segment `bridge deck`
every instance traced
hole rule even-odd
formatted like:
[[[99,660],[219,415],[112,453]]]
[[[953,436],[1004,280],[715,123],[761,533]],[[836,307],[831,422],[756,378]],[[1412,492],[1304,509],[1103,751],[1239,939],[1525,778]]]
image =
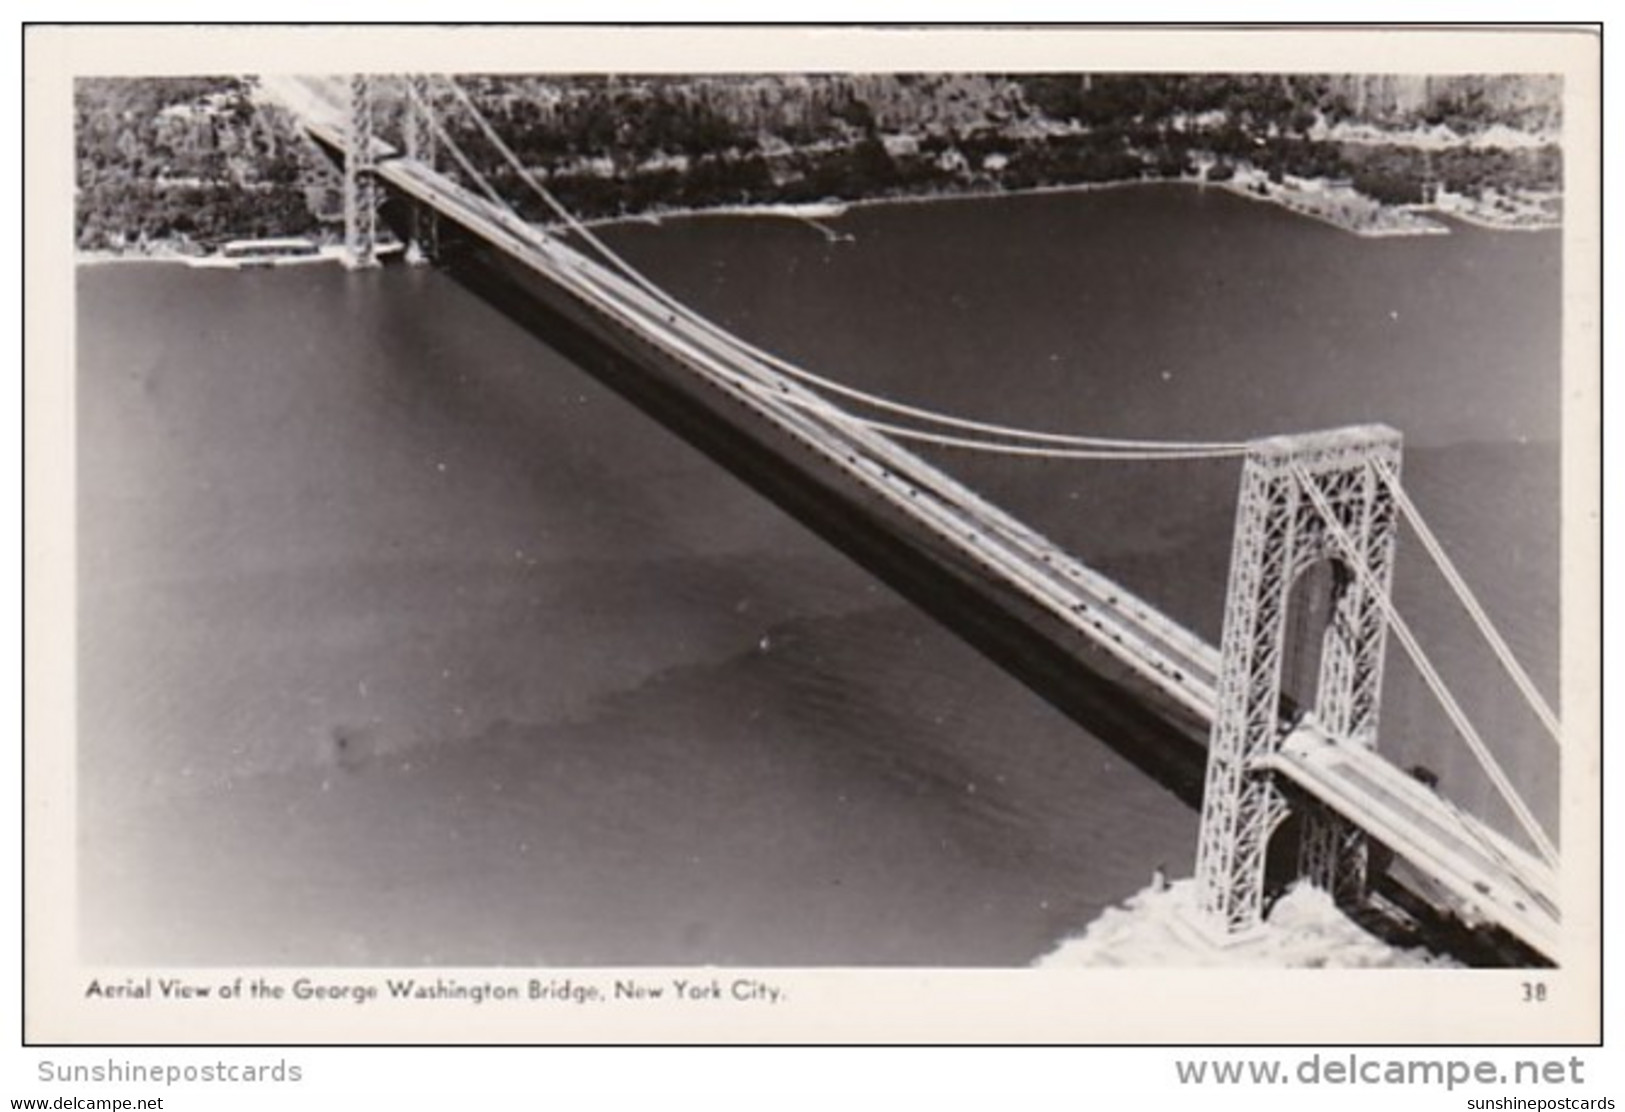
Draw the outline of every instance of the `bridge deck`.
[[[773,368],[729,335],[422,164],[401,158],[380,142],[376,172],[393,190],[435,210],[565,292],[574,304],[658,351],[701,385],[750,410],[837,471],[1080,635],[1194,723],[1212,724],[1220,655],[1211,645],[915,455]],[[1557,877],[1539,861],[1369,750],[1335,743],[1310,725],[1296,728],[1272,763],[1273,769],[1359,826],[1451,891],[1460,910],[1497,923],[1549,957],[1558,953]],[[307,86],[280,81],[277,93],[300,113],[313,136],[336,151],[344,150],[343,117],[333,101]]]
[[[1213,648],[1145,602],[982,500],[952,478],[651,294],[559,241],[532,228],[417,163],[392,158],[377,169],[381,178],[498,246],[642,340],[657,347],[709,387],[752,409],[907,517],[911,517],[1108,652],[1147,683],[1206,720],[1211,718],[1218,657]]]
[[[1367,747],[1336,743],[1314,728],[1298,728],[1285,741],[1270,765],[1278,772],[1367,831],[1380,842],[1449,889],[1464,920],[1495,921],[1548,956],[1557,956],[1561,933],[1556,897],[1560,885],[1557,875],[1530,852],[1515,845]]]
[[[502,209],[421,163],[401,158],[387,144],[374,140],[380,179],[497,247],[641,341],[656,347],[706,386],[751,409],[845,473],[852,480],[999,577],[1204,723],[1211,721],[1219,654],[1207,642],[988,502],[945,473],[741,348],[736,340]],[[344,126],[340,108],[320,87],[283,80],[276,93],[302,110],[307,128],[330,148],[343,149]]]

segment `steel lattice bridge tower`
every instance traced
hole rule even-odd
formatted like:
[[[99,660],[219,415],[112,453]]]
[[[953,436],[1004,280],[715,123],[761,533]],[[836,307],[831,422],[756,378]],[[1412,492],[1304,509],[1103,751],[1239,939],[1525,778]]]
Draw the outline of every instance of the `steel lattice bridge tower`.
[[[1400,458],[1400,434],[1380,425],[1265,440],[1254,445],[1244,464],[1227,595],[1216,706],[1210,742],[1197,860],[1198,899],[1205,926],[1222,938],[1246,934],[1262,922],[1266,857],[1271,838],[1291,809],[1271,763],[1289,732],[1283,728],[1283,669],[1294,585],[1317,563],[1332,561],[1331,598],[1320,637],[1319,672],[1313,706],[1291,710],[1289,721],[1310,718],[1336,743],[1375,749],[1387,626],[1377,593],[1390,587],[1397,528],[1397,509],[1376,468],[1383,464],[1397,474]],[[1298,857],[1300,874],[1348,905],[1363,899],[1367,857],[1366,835],[1360,828],[1324,808],[1310,807],[1304,816]],[[1371,576],[1359,577],[1348,569],[1349,554],[1332,536],[1351,544]]]
[[[381,199],[376,173],[379,144],[375,141],[378,120],[377,85],[386,80],[403,87],[401,125],[405,157],[431,167],[436,163],[437,144],[427,116],[432,102],[428,79],[420,74],[394,79],[379,79],[369,75],[352,75],[347,82],[347,123],[342,175],[346,264],[359,270],[378,266],[379,210]],[[437,219],[432,211],[414,208],[408,244],[410,260],[430,260],[437,252]]]
[[[495,296],[546,310],[593,348],[623,391],[653,390],[651,410],[703,439],[718,427],[768,469],[789,469],[841,500],[839,519],[822,533],[841,548],[857,525],[913,547],[911,574],[926,574],[983,608],[959,626],[941,610],[934,614],[994,657],[1014,643],[1024,655],[1008,666],[1061,706],[1082,699],[1080,720],[1114,729],[1163,783],[1202,802],[1194,910],[1205,933],[1220,941],[1244,939],[1264,922],[1269,883],[1304,877],[1352,907],[1365,897],[1373,842],[1405,860],[1448,895],[1448,913],[1471,926],[1491,924],[1549,960],[1562,953],[1559,853],[1434,669],[1389,597],[1401,519],[1430,552],[1556,744],[1562,726],[1500,639],[1399,483],[1401,436],[1389,427],[1370,425],[1235,444],[1172,444],[1179,454],[1202,450],[1244,459],[1221,643],[1218,648],[901,445],[908,438],[964,448],[965,420],[944,436],[865,417],[831,400],[854,392],[789,364],[693,312],[613,253],[551,196],[456,84],[446,79],[360,77],[334,84],[286,79],[277,93],[344,172],[347,247],[354,266],[375,264],[381,203],[411,256],[433,257],[442,241],[456,240],[455,262]],[[1385,646],[1392,632],[1521,826],[1528,844],[1514,841],[1384,758],[1376,749]],[[472,125],[590,252],[521,217],[480,172],[438,116],[441,105]],[[1046,444],[1022,453],[1074,459],[1124,458],[1169,444],[1115,441],[1106,452],[1082,436],[1055,452],[1056,435],[1037,434]],[[398,125],[399,146],[379,139],[378,123]],[[381,88],[404,104],[374,105]],[[442,153],[459,169],[442,172],[435,164]],[[1312,657],[1313,676],[1296,675]]]

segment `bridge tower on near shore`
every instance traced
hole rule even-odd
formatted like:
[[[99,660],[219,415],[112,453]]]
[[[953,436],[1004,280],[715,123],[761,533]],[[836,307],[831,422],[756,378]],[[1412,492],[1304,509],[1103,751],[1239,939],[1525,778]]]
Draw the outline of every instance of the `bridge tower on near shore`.
[[[374,102],[372,78],[360,74],[350,76],[348,87],[349,98],[343,173],[345,244],[348,265],[355,269],[377,266],[378,189],[375,177]]]
[[[1378,473],[1379,462],[1398,474],[1401,436],[1383,425],[1267,439],[1253,445],[1244,466],[1227,596],[1216,711],[1210,739],[1197,862],[1198,903],[1202,924],[1219,941],[1241,938],[1262,924],[1270,839],[1294,807],[1266,763],[1284,742],[1283,714],[1307,716],[1335,743],[1375,747],[1387,625],[1384,611],[1391,582],[1398,512],[1391,492]],[[1368,849],[1364,832],[1317,804],[1300,808],[1301,834],[1297,852],[1297,873],[1330,892],[1345,906],[1364,897]],[[1329,593],[1319,631],[1318,672],[1312,702],[1295,707],[1284,701],[1283,678],[1295,585],[1322,561],[1330,563]],[[1349,561],[1359,561],[1370,574],[1356,574]]]

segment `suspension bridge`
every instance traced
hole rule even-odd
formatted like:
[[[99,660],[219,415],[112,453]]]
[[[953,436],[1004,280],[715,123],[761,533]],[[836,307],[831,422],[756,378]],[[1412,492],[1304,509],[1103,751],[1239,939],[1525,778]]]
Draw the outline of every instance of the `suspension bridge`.
[[[1129,756],[1202,809],[1197,854],[1198,926],[1217,943],[1248,937],[1267,915],[1266,874],[1284,854],[1290,870],[1358,909],[1380,876],[1378,853],[1404,860],[1465,924],[1513,938],[1538,961],[1561,961],[1560,854],[1390,598],[1395,548],[1402,522],[1419,539],[1540,724],[1542,736],[1518,743],[1561,745],[1562,725],[1505,643],[1400,483],[1401,436],[1385,426],[1364,426],[1239,443],[1123,440],[1016,429],[906,405],[810,372],[738,337],[683,305],[621,258],[553,196],[454,80],[415,78],[267,79],[264,85],[343,172],[346,242],[354,266],[375,265],[381,220],[408,241],[409,255],[481,270],[512,312],[546,317],[576,339],[587,365],[714,456],[743,460],[748,479],[858,558],[935,600],[957,630],[1092,727],[1125,738]],[[1242,478],[1221,645],[1214,646],[967,488],[908,444],[1059,460],[1242,460]],[[1507,837],[1380,753],[1377,724],[1388,638],[1398,642],[1516,820],[1522,837]],[[1316,655],[1318,681],[1311,697],[1284,689],[1290,609],[1302,616],[1301,584],[1323,582]],[[467,150],[469,137],[553,214],[545,225],[522,219]],[[381,137],[385,118],[399,125],[399,143]]]

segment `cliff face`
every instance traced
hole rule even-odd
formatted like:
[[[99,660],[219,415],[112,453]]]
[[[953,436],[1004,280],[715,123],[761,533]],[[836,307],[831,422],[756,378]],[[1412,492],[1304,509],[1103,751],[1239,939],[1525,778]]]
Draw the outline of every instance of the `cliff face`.
[[[1384,205],[1421,204],[1444,192],[1477,202],[1489,195],[1553,199],[1561,188],[1561,155],[1550,130],[1560,122],[1560,86],[1555,78],[1512,76],[1461,77],[1053,74],[1049,75],[843,75],[473,79],[474,94],[493,109],[519,155],[579,212],[596,217],[663,207],[810,201],[1160,178],[1230,179],[1249,168],[1279,186],[1287,176],[1348,183],[1358,194]],[[473,126],[452,118],[451,127],[477,147]]]
[[[232,237],[304,233],[315,228],[314,207],[322,203],[307,186],[317,169],[287,118],[252,101],[250,82],[236,78],[190,78],[186,79],[81,79],[75,89],[76,201],[76,246],[84,250],[127,250],[155,244],[183,250]]]
[[[1346,75],[1326,78],[1328,90],[1348,105],[1351,120],[1399,128],[1443,124],[1467,135],[1499,125],[1521,132],[1553,134],[1561,127],[1562,78],[1552,75],[1464,75],[1442,76],[1416,75]]]
[[[1559,78],[1536,76],[1463,76],[834,74],[689,76],[467,77],[462,83],[530,167],[580,214],[599,217],[663,209],[995,190],[1160,177],[1226,180],[1249,168],[1278,184],[1287,176],[1350,182],[1356,191],[1384,204],[1420,203],[1441,189],[1470,200],[1538,195],[1550,210],[1561,187]],[[143,244],[194,251],[239,236],[311,233],[336,206],[322,167],[280,113],[255,99],[252,79],[86,79],[76,86],[77,244],[82,249],[139,250]],[[445,123],[474,159],[521,204],[525,192],[473,126],[448,103]]]
[[[659,142],[659,137],[632,134],[645,105],[666,104],[682,112],[703,111],[744,132],[793,135],[810,131],[838,137],[845,126],[938,135],[1049,125],[1174,122],[1216,112],[1266,129],[1302,131],[1315,118],[1403,130],[1446,123],[1467,137],[1499,125],[1521,132],[1554,132],[1561,123],[1561,78],[1536,75],[1110,75],[836,74],[814,75],[567,78],[489,78],[484,90],[515,108],[522,101],[539,107],[541,119],[569,133],[591,132],[590,118],[603,108],[634,122],[615,138]],[[610,129],[598,129],[598,138],[610,139]]]

